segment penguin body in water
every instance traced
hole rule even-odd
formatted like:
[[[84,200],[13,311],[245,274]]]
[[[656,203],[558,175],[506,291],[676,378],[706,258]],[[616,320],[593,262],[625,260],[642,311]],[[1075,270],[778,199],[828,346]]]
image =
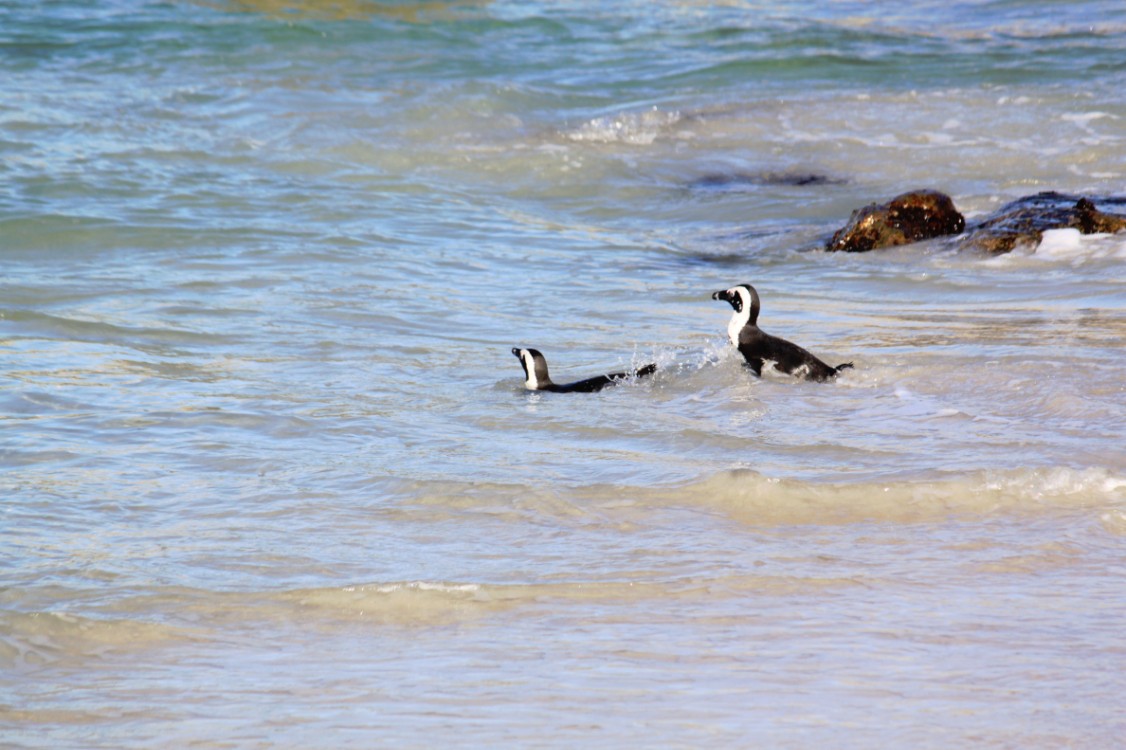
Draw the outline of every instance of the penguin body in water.
[[[520,362],[525,374],[525,386],[528,390],[564,393],[586,393],[597,392],[608,386],[616,384],[630,377],[644,377],[656,371],[656,364],[649,364],[634,371],[606,374],[567,384],[555,384],[549,376],[546,359],[537,349],[513,347],[511,352]]]
[[[760,300],[757,291],[750,284],[740,284],[726,290],[718,291],[712,294],[712,299],[725,301],[732,305],[734,313],[728,325],[728,336],[743,356],[747,364],[757,376],[761,376],[764,365],[770,362],[778,371],[816,382],[824,382],[835,377],[843,370],[854,366],[851,362],[830,366],[800,346],[762,331],[756,323],[760,310]]]

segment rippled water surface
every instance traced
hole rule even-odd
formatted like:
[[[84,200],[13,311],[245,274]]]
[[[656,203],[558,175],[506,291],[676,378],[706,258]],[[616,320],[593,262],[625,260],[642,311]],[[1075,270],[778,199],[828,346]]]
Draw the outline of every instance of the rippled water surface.
[[[1126,194],[1126,13],[1119,2],[792,3],[304,2],[0,3],[0,746],[24,748],[275,747],[1117,747],[1125,735],[1126,495],[1126,236],[1055,231],[994,259],[937,241],[864,255],[828,254],[819,248],[856,208],[918,187],[946,191],[971,223],[1011,200],[1048,189],[1105,202]],[[828,385],[751,375],[725,337],[730,308],[709,295],[743,281],[762,293],[761,327],[853,368]],[[526,392],[512,346],[540,348],[559,382],[657,362],[656,375],[592,395]]]

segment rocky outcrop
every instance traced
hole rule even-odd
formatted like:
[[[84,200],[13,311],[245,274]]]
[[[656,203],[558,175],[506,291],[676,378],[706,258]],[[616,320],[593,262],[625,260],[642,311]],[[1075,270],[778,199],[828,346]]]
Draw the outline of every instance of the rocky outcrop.
[[[962,235],[952,242],[960,249],[971,249],[991,254],[1007,253],[1019,244],[1039,244],[1045,230],[1073,228],[1084,234],[1126,231],[1126,215],[1101,211],[1092,199],[1053,192],[1045,192],[1015,200],[966,229],[965,221],[948,196],[936,191],[923,190],[904,194],[885,204],[871,204],[853,212],[847,225],[835,233],[826,245],[828,251],[861,252],[906,244],[936,237]],[[1102,198],[1100,204],[1126,208],[1126,198]]]
[[[974,225],[958,242],[959,248],[979,250],[991,254],[1008,253],[1020,244],[1038,244],[1046,230],[1069,228],[1078,229],[1082,234],[1111,233],[1126,230],[1126,216],[1100,211],[1089,198],[1050,192],[1044,192],[1013,201]],[[1126,199],[1101,199],[1104,204],[1120,204],[1126,207]]]
[[[903,194],[884,204],[871,204],[853,212],[847,225],[835,233],[825,247],[830,251],[860,252],[907,244],[931,238],[961,233],[965,227],[964,217],[958,212],[949,196],[937,191],[920,190]]]

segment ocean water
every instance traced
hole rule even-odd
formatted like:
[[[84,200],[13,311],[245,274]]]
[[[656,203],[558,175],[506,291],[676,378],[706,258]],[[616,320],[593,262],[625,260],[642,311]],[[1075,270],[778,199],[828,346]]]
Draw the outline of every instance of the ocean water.
[[[1102,197],[1126,195],[1126,6],[1115,2],[500,2],[0,1],[0,746],[7,748],[730,747],[1121,748],[1126,732],[1126,237],[1059,231],[993,259],[934,242],[863,255],[827,254],[818,248],[859,207],[917,187],[946,191],[971,222],[1013,199],[1046,190]],[[745,281],[762,293],[761,327],[853,368],[828,385],[750,374],[725,338],[730,308],[709,295]],[[560,382],[656,361],[657,375],[591,395],[526,393],[512,346],[541,348]]]

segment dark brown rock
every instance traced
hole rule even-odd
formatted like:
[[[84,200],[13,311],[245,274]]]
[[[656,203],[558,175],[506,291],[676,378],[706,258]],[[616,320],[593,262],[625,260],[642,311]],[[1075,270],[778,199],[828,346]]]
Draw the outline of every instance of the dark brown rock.
[[[1116,232],[1126,230],[1126,216],[1100,211],[1091,199],[1052,192],[1044,192],[1011,202],[972,227],[958,243],[961,248],[975,249],[991,254],[1008,253],[1019,244],[1039,244],[1045,230],[1075,228],[1084,234]],[[1111,204],[1121,203],[1126,204],[1126,200],[1106,199]]]
[[[949,196],[937,191],[919,190],[900,195],[885,204],[871,204],[853,212],[847,225],[835,233],[825,247],[830,251],[861,252],[907,244],[930,238],[961,233],[965,227],[964,217],[958,212]]]

